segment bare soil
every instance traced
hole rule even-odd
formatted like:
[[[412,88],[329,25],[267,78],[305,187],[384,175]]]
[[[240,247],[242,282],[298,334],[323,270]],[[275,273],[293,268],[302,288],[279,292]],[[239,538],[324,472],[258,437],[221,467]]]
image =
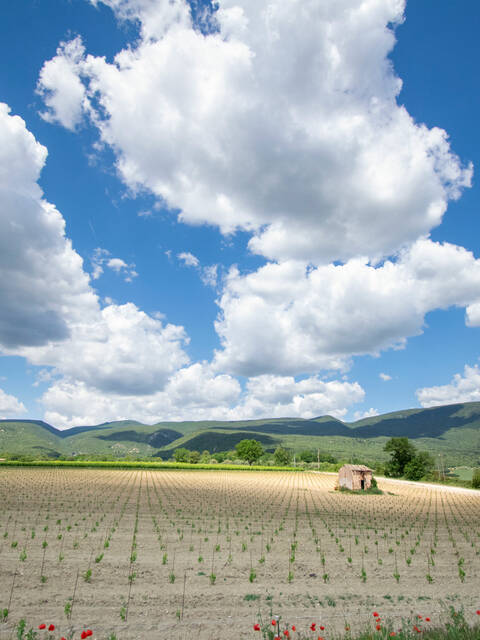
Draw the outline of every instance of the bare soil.
[[[450,606],[463,607],[470,621],[480,607],[480,494],[380,479],[384,495],[343,495],[333,490],[336,478],[331,474],[222,471],[176,471],[37,469],[2,469],[0,473],[0,609],[10,606],[8,622],[0,625],[0,639],[13,638],[13,628],[21,617],[34,627],[43,622],[55,624],[61,633],[91,627],[95,638],[105,639],[114,632],[118,640],[197,638],[201,639],[254,638],[253,623],[274,614],[304,630],[313,622],[326,627],[325,638],[349,625],[353,633],[372,621],[373,610],[399,624],[402,618],[419,614],[437,622]],[[70,619],[63,612],[67,603],[74,606]]]

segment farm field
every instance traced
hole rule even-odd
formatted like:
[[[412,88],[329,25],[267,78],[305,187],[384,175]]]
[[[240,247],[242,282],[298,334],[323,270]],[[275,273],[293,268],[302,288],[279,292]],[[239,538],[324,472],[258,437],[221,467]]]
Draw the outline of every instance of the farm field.
[[[253,638],[259,610],[268,619],[271,611],[299,629],[307,629],[312,621],[326,628],[324,637],[349,625],[353,634],[372,620],[372,611],[394,620],[420,614],[437,623],[449,605],[464,609],[471,623],[480,604],[480,494],[461,489],[421,486],[379,479],[384,495],[351,495],[334,492],[335,475],[314,473],[215,471],[175,471],[0,468],[0,609],[9,608],[8,622],[0,624],[0,638],[11,638],[14,625],[23,616],[31,626],[53,621],[60,632],[88,627],[94,630],[94,638],[107,638],[113,631],[119,640],[147,638]]]

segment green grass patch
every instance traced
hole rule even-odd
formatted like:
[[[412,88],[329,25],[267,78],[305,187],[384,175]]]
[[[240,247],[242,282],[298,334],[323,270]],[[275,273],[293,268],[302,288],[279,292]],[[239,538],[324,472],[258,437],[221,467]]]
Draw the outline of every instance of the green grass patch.
[[[480,624],[470,625],[466,622],[463,609],[457,610],[450,606],[447,616],[442,616],[433,621],[428,617],[417,616],[412,619],[403,618],[401,622],[394,623],[388,620],[383,621],[377,612],[373,613],[374,617],[371,624],[366,627],[363,631],[357,632],[352,631],[347,621],[345,621],[345,631],[341,633],[329,633],[327,637],[333,640],[389,640],[393,638],[397,640],[411,640],[421,638],[425,640],[480,640]],[[275,616],[274,622],[271,622],[272,616],[266,619],[259,614],[260,619],[253,629],[260,632],[259,637],[265,640],[272,640],[276,637],[292,637],[291,632],[295,633],[296,640],[314,640],[323,629],[314,623],[309,627],[301,628],[297,624],[294,630],[289,624],[282,623],[282,616]],[[325,637],[322,632],[321,638]]]
[[[382,495],[385,493],[377,487],[372,486],[368,489],[362,490],[351,490],[345,487],[341,487],[337,490],[342,493],[358,495]]]
[[[460,466],[458,467],[454,467],[449,470],[447,477],[453,479],[457,479],[461,481],[467,481],[471,482],[473,475],[473,467]]]
[[[201,463],[197,464],[170,462],[124,461],[90,461],[86,460],[76,461],[54,460],[22,461],[9,460],[0,462],[0,467],[40,467],[97,468],[120,469],[154,469],[193,470],[209,470],[222,471],[226,470],[239,471],[301,471],[301,469],[294,467],[259,466],[218,464],[205,464]]]

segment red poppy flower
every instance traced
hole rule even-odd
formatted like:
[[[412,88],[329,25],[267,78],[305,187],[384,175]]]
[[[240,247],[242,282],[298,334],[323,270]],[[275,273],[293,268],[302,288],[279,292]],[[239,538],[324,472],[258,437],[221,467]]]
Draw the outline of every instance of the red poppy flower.
[[[55,626],[54,624],[50,624],[48,628],[49,631],[53,631],[55,630]]]
[[[276,626],[276,621],[274,620],[272,620],[271,624],[272,626]]]
[[[422,616],[421,615],[417,615],[417,619],[422,619]]]
[[[84,640],[86,639],[84,638],[88,638],[87,637],[86,631],[82,631],[81,635],[81,639]]]
[[[373,612],[373,616],[376,617],[380,616],[379,615],[377,612]]]
[[[260,631],[261,629],[259,623],[256,623],[253,627],[254,630],[256,631]]]
[[[62,640],[66,640],[66,638],[62,636],[61,639]]]
[[[286,631],[285,629],[283,633],[285,637],[289,637],[290,634],[289,633],[288,628]]]
[[[348,631],[350,630],[350,627],[349,626],[345,626],[345,630]]]
[[[477,610],[476,613],[478,615],[480,615],[480,610]]]
[[[380,626],[382,625],[378,624],[376,626],[376,630],[379,631],[380,631],[382,627]]]
[[[281,640],[280,636],[275,636],[274,640]]]
[[[426,617],[425,620],[426,622],[430,622],[430,618],[428,617]]]
[[[324,626],[320,626],[320,630],[322,630],[322,631],[326,628]]]
[[[312,623],[310,626],[310,630],[313,631],[317,630],[316,629],[316,623]]]
[[[93,631],[91,629],[87,629],[86,632],[87,637],[89,637],[93,635]]]
[[[324,640],[324,638],[320,636],[318,636],[317,640]]]
[[[39,625],[38,628],[38,629],[42,630],[46,628],[46,624],[43,624],[43,623]]]
[[[296,630],[296,626],[294,625],[292,625],[291,630],[295,632]]]

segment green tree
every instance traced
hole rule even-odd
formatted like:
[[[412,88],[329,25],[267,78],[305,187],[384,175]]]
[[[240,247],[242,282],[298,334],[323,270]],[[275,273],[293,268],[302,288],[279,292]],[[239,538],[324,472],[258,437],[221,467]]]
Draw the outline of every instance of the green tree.
[[[244,439],[238,443],[235,447],[239,458],[247,461],[250,465],[254,462],[260,458],[263,453],[263,449],[260,442],[253,439]]]
[[[317,452],[313,450],[305,450],[300,452],[299,456],[299,460],[304,462],[309,463],[313,462],[317,460]]]
[[[416,481],[421,479],[431,473],[434,467],[434,460],[430,453],[424,451],[420,451],[413,457],[411,461],[406,464],[404,470],[404,474],[407,479]]]
[[[324,462],[333,463],[338,462],[336,458],[330,454],[311,449],[312,450],[305,450],[301,451],[298,457],[299,460],[307,463],[320,462]]]
[[[473,472],[472,483],[473,488],[480,488],[480,468],[475,468]]]
[[[188,449],[184,448],[179,448],[174,451],[174,452],[173,456],[175,461],[178,462],[189,462],[189,457],[191,453]]]
[[[278,446],[274,453],[274,461],[277,466],[288,466],[291,462],[292,458],[292,454],[285,448]]]
[[[384,451],[391,453],[391,458],[385,467],[385,475],[393,477],[400,477],[404,475],[406,465],[412,461],[416,454],[416,450],[407,437],[393,437],[385,444]]]
[[[188,458],[188,462],[192,464],[197,464],[200,460],[200,453],[197,451],[191,451],[189,454]]]

